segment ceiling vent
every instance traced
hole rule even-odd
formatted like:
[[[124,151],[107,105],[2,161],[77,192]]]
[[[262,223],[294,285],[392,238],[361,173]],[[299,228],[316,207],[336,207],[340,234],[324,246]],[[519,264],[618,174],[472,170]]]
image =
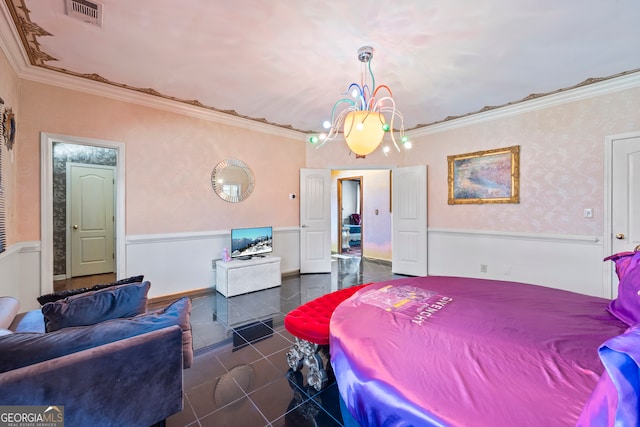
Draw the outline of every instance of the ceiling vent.
[[[102,4],[93,1],[83,0],[66,0],[66,12],[68,16],[102,27],[102,19],[103,15],[102,10]]]

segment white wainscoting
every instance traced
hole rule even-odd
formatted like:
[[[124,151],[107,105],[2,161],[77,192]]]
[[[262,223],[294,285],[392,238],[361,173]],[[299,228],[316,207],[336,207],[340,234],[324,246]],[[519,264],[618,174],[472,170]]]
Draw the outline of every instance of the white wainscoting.
[[[150,298],[203,289],[215,288],[215,260],[221,259],[224,248],[230,246],[230,230],[205,232],[144,235],[132,235],[126,237],[126,276],[143,274],[152,284],[149,294]],[[299,227],[295,227],[274,227],[274,255],[282,257],[281,270],[283,274],[299,272]]]
[[[36,298],[41,295],[40,290],[40,241],[24,241],[8,247],[6,251],[0,254],[0,295],[7,295],[17,298],[20,302],[20,312],[28,311],[41,308]]]
[[[486,232],[430,228],[428,232],[428,255],[429,275],[444,275],[483,278],[498,280],[521,282],[540,285],[606,298],[610,298],[610,289],[604,289],[603,258],[603,245],[601,236],[574,236],[520,233]],[[486,272],[481,272],[481,265],[486,265]]]

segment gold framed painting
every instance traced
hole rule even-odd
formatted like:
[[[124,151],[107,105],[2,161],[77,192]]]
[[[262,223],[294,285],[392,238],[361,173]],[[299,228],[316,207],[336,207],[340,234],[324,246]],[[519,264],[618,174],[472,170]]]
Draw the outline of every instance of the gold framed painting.
[[[519,203],[519,168],[520,146],[509,147],[448,156],[448,204],[475,204],[498,203]]]

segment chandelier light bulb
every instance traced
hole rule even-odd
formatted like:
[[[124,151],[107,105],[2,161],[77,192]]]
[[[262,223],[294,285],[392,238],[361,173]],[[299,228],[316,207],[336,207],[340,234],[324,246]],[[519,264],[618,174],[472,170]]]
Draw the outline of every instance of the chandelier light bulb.
[[[411,149],[412,147],[412,143],[409,141],[407,141],[403,143],[404,147],[407,149]]]
[[[395,149],[400,152],[400,145],[407,149],[412,146],[404,136],[403,116],[396,108],[392,93],[389,87],[383,84],[377,86],[371,66],[371,62],[373,55],[373,48],[369,46],[363,46],[358,51],[358,59],[362,64],[363,70],[360,83],[354,82],[349,84],[341,99],[334,104],[331,114],[331,121],[323,121],[323,127],[329,131],[319,135],[315,135],[309,138],[309,143],[316,144],[318,148],[342,134],[350,150],[358,157],[364,157],[374,151],[381,143],[385,134],[388,133]],[[391,149],[390,145],[385,145],[382,150],[386,155]],[[396,137],[396,133],[402,137],[400,144]]]

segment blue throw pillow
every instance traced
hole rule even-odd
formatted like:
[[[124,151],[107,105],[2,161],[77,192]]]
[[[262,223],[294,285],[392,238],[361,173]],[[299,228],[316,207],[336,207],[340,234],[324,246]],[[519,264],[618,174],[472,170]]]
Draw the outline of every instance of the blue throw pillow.
[[[148,291],[150,287],[150,282],[146,282],[121,285],[84,293],[53,302],[47,303],[42,307],[46,332],[50,332],[67,327],[92,325],[106,320],[136,316],[146,311]]]
[[[191,303],[191,299],[187,297],[183,297],[168,305],[167,307],[146,313],[129,319],[130,321],[145,325],[151,328],[158,329],[173,325],[179,325],[182,330],[183,356],[183,368],[189,368],[193,361],[192,329],[190,321]]]

